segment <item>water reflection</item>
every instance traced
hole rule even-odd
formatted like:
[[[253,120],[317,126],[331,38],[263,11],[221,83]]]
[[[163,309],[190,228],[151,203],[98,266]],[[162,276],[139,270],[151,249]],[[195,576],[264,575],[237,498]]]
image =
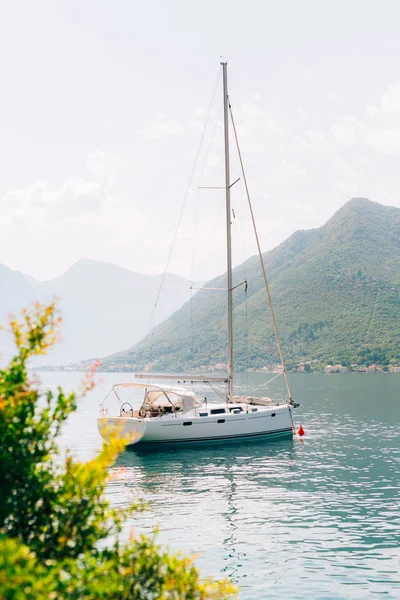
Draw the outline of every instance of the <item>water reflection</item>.
[[[247,540],[243,540],[244,526],[250,515],[246,509],[248,498],[255,497],[261,502],[265,494],[265,486],[277,488],[279,482],[278,493],[283,493],[282,483],[291,488],[295,466],[296,444],[291,438],[250,444],[245,442],[218,446],[165,449],[161,452],[145,448],[129,450],[119,456],[116,466],[116,478],[112,481],[110,490],[115,500],[118,496],[120,505],[139,497],[150,503],[150,511],[155,514],[162,539],[177,548],[187,545],[187,538],[193,539],[193,532],[197,541],[188,549],[206,553],[211,547],[217,555],[221,573],[236,582],[247,576],[246,572],[248,556],[246,549]],[[154,526],[155,521],[145,516],[142,526],[145,531]],[[278,462],[280,466],[280,473],[276,469]]]
[[[163,486],[164,493],[189,492],[203,493],[217,488],[221,491],[229,490],[236,479],[242,481],[246,478],[250,478],[249,483],[253,480],[258,485],[262,484],[263,474],[270,478],[275,469],[277,458],[282,466],[282,460],[287,460],[288,467],[294,459],[295,447],[294,441],[290,438],[278,440],[253,443],[243,442],[232,444],[210,446],[206,448],[197,446],[178,448],[167,448],[154,450],[147,448],[128,449],[117,458],[116,469],[122,468],[131,474],[131,478],[124,478],[122,485],[126,486],[139,485],[142,492],[146,493],[154,489],[155,484]],[[262,463],[261,473],[257,467]]]

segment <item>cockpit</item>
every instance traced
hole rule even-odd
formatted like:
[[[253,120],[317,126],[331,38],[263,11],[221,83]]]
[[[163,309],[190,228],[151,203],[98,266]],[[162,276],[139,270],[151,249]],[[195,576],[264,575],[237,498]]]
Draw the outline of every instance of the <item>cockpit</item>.
[[[135,383],[114,385],[113,390],[121,404],[120,412],[120,416],[125,417],[153,418],[165,415],[172,415],[178,413],[185,414],[202,405],[197,399],[195,393],[184,389],[178,389],[167,386],[148,385]],[[144,389],[144,399],[138,411],[133,409],[132,404],[136,396],[134,390],[138,389]]]

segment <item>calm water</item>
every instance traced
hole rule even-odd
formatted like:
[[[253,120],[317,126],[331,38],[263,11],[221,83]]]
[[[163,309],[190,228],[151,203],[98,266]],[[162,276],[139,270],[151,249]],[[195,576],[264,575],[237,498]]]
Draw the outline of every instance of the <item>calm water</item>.
[[[229,577],[241,587],[240,599],[289,598],[337,599],[348,598],[400,598],[400,376],[394,375],[296,375],[291,378],[292,392],[301,405],[295,412],[296,424],[302,423],[307,434],[303,439],[176,450],[164,450],[156,453],[143,450],[125,452],[120,457],[108,492],[113,503],[123,507],[139,497],[149,502],[151,507],[126,526],[126,534],[133,524],[136,531],[149,532],[157,525],[159,529],[159,541],[174,549],[199,555],[196,561],[203,574]],[[97,409],[111,383],[128,379],[127,375],[106,374],[98,388],[82,401],[78,411],[67,424],[60,445],[70,448],[77,457],[89,459],[100,446],[96,425]],[[65,388],[76,387],[80,375],[51,373],[41,375],[44,384],[51,386],[61,383]],[[250,388],[262,382],[266,375],[252,374],[249,378]],[[282,382],[278,380],[271,384],[270,393],[280,391]]]

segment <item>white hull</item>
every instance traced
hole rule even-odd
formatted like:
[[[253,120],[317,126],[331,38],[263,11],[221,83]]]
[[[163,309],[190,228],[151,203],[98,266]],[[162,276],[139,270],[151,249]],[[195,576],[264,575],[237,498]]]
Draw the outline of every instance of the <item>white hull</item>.
[[[126,438],[128,446],[136,445],[181,444],[192,442],[201,442],[206,443],[217,441],[263,437],[273,435],[292,435],[293,431],[290,407],[286,404],[266,407],[260,406],[256,408],[243,405],[242,412],[237,413],[229,412],[205,416],[199,416],[200,410],[183,415],[165,415],[153,418],[121,417],[107,417],[98,420],[99,431],[104,439],[108,441],[113,432]],[[212,405],[208,405],[209,410]]]

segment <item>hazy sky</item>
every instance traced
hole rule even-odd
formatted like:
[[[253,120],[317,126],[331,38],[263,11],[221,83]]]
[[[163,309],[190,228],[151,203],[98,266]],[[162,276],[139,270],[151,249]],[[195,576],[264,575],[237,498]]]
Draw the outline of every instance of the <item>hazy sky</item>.
[[[82,256],[107,261],[152,275],[163,271],[184,197],[222,55],[228,59],[231,95],[264,250],[270,249],[297,230],[320,226],[352,196],[363,196],[382,203],[400,206],[399,160],[400,156],[400,3],[396,0],[317,0],[227,0],[113,0],[13,0],[0,0],[0,262],[42,279],[55,277]],[[218,90],[199,165],[169,271],[204,280],[225,270],[223,210],[223,192],[197,191],[197,185],[223,185],[220,109],[222,93]],[[240,221],[243,197],[238,187],[232,200],[238,217],[234,223],[234,239],[240,249],[235,251],[235,263],[255,252],[248,233],[248,220]],[[198,226],[194,244],[194,217],[198,198]],[[234,156],[232,178],[238,173]],[[193,245],[196,249],[194,263],[191,258]],[[246,249],[241,248],[244,233]]]

